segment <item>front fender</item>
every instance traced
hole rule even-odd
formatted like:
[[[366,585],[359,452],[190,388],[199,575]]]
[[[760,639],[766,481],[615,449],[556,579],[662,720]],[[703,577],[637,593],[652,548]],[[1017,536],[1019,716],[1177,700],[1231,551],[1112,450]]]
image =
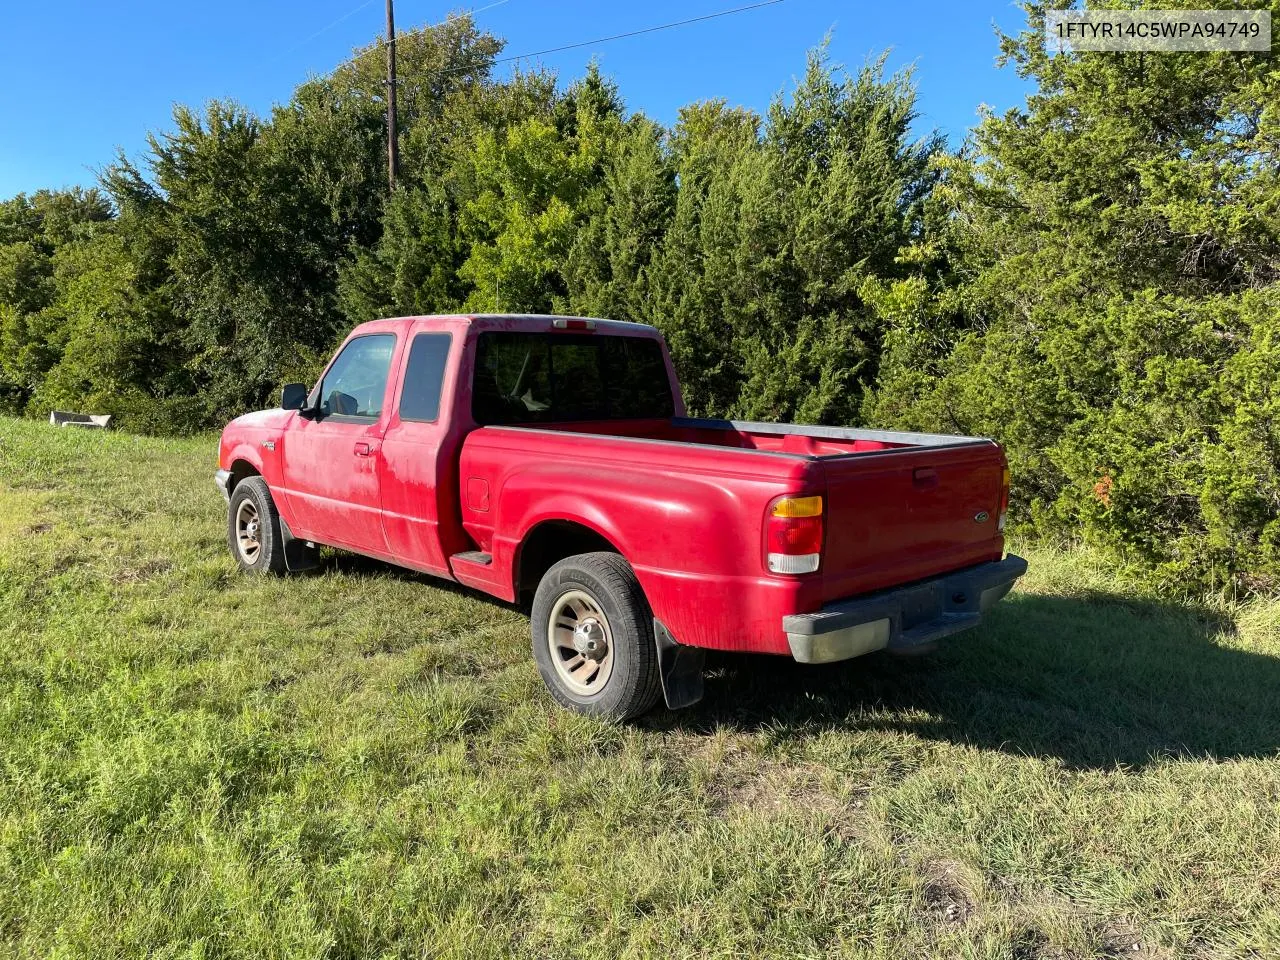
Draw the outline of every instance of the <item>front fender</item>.
[[[277,509],[287,525],[293,526],[293,518],[287,497],[279,495],[283,482],[283,475],[281,458],[283,454],[281,434],[274,430],[265,430],[259,427],[248,426],[238,421],[232,421],[223,432],[219,448],[219,466],[235,475],[244,471],[244,467],[237,469],[237,464],[245,465],[264,479],[273,492]]]

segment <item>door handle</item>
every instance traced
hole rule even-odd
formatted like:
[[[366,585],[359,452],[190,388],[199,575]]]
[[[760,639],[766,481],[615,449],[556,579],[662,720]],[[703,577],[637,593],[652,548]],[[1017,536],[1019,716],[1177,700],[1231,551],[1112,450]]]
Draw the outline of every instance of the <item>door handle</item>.
[[[357,456],[366,457],[371,456],[373,452],[373,448],[371,443],[364,441],[360,441],[355,444],[355,453]]]

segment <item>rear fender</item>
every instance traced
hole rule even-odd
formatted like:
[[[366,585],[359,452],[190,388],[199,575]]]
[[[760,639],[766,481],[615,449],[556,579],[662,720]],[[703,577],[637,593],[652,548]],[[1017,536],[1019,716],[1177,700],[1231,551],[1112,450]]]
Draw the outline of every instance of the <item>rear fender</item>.
[[[760,643],[751,639],[766,624],[777,647],[785,650],[785,640],[778,628],[780,604],[789,611],[806,608],[797,595],[806,589],[817,590],[814,578],[787,580],[769,577],[761,564],[758,520],[769,498],[778,494],[778,483],[762,481],[753,489],[728,490],[715,478],[695,476],[656,479],[653,474],[626,476],[626,468],[616,468],[606,482],[586,483],[564,471],[541,468],[509,477],[501,489],[491,549],[496,570],[512,598],[516,595],[520,550],[533,530],[547,521],[572,522],[602,537],[632,565],[654,615],[680,643],[698,647],[760,648]]]

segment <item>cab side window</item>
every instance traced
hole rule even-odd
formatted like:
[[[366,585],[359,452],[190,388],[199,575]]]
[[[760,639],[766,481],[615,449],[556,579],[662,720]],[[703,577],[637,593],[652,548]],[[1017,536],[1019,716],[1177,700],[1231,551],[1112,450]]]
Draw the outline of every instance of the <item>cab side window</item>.
[[[410,349],[399,407],[400,419],[407,421],[432,422],[438,420],[442,386],[452,336],[446,333],[421,333],[414,336]]]
[[[333,416],[375,420],[381,415],[396,337],[391,334],[375,334],[360,337],[349,341],[327,371],[319,387],[320,412],[323,417]]]

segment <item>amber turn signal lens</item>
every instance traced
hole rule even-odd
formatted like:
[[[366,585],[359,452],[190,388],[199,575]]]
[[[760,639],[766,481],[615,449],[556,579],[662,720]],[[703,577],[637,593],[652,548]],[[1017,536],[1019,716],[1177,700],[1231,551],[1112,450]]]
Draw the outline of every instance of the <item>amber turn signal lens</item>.
[[[774,503],[771,516],[786,518],[799,518],[820,516],[823,511],[823,498],[819,496],[809,496],[805,497],[784,497]]]

